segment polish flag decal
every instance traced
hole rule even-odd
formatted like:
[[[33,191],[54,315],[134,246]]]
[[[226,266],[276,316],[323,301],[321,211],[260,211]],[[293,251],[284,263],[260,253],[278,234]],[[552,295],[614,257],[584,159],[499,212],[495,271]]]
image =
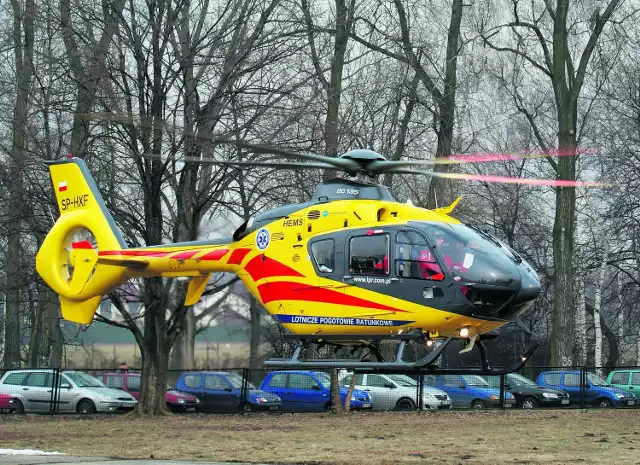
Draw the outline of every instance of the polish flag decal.
[[[63,192],[67,190],[67,182],[65,181],[58,183],[58,190],[59,192]]]

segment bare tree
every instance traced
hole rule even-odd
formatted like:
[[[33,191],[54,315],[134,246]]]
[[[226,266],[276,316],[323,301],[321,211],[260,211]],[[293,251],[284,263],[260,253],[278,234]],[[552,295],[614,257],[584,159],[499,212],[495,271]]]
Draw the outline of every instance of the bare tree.
[[[588,65],[601,34],[621,0],[611,0],[601,14],[598,7],[593,12],[589,37],[580,54],[577,66],[571,53],[573,36],[577,33],[574,25],[569,23],[570,0],[558,0],[554,8],[550,1],[543,4],[532,4],[530,11],[526,11],[518,2],[514,0],[510,9],[514,15],[510,21],[482,32],[482,39],[484,44],[497,51],[515,54],[523,59],[549,81],[553,89],[557,122],[557,146],[559,151],[565,154],[575,154],[578,138],[578,101],[587,75]],[[572,351],[574,323],[573,260],[576,195],[575,188],[561,188],[556,189],[556,206],[553,235],[555,286],[552,332],[552,364],[558,366],[571,365],[574,359]],[[562,156],[557,161],[549,157],[549,162],[557,174],[558,179],[576,180],[576,156]],[[533,114],[523,106],[518,109],[526,116],[533,128],[540,146],[547,154],[550,150],[548,143],[543,139]],[[496,36],[503,30],[510,30],[516,42],[515,48],[496,43]],[[539,49],[536,54],[526,48],[525,33]],[[545,26],[545,19],[552,21],[552,36]]]
[[[22,273],[22,231],[25,198],[23,182],[26,163],[28,111],[31,87],[34,71],[34,24],[36,9],[35,0],[26,0],[23,11],[21,3],[17,0],[12,0],[13,18],[13,40],[15,63],[16,95],[12,125],[12,140],[11,159],[9,171],[11,179],[8,217],[6,232],[7,242],[7,255],[5,264],[6,294],[4,368],[11,368],[20,364],[21,356],[20,300]]]

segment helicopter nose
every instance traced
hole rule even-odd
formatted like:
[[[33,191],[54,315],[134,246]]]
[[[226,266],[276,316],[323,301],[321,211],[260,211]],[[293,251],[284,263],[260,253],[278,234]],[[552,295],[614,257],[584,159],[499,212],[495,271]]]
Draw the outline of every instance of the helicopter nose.
[[[522,263],[520,266],[521,284],[518,292],[510,304],[513,306],[520,306],[534,301],[541,293],[541,285],[538,277],[534,270],[526,263]]]

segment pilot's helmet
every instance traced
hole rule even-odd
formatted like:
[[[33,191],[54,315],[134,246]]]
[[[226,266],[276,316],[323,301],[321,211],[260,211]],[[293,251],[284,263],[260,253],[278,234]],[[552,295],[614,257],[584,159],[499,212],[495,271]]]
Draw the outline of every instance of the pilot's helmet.
[[[443,245],[445,241],[443,236],[438,236],[435,242],[437,247],[439,247]]]

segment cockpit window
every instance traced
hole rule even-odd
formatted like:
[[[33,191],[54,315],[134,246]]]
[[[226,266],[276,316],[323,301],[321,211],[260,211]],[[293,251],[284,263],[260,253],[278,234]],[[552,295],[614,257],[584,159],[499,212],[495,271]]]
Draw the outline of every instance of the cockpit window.
[[[315,242],[311,246],[312,254],[320,272],[327,273],[333,272],[334,268],[334,239],[327,239]]]
[[[374,235],[351,237],[350,244],[350,273],[357,275],[378,275],[389,276],[389,234],[376,234]]]
[[[474,227],[473,228],[463,224],[435,223],[423,223],[427,237],[444,266],[450,271],[456,280],[464,279],[473,282],[506,286],[515,279],[520,279],[516,264],[518,261],[510,251],[501,244],[498,240]]]
[[[396,241],[396,258],[395,263],[397,276],[402,278],[432,280],[439,281],[444,280],[444,275],[431,249],[424,238],[418,233],[414,231],[405,230],[397,232]]]

